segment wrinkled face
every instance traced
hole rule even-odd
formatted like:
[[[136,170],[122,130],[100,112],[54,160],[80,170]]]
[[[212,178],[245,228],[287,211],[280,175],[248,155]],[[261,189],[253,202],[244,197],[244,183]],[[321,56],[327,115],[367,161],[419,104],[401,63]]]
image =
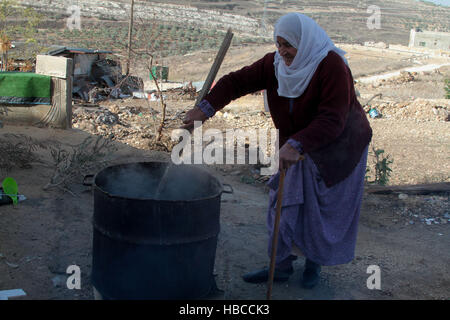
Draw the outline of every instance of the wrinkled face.
[[[279,36],[277,36],[277,41],[276,45],[279,53],[282,58],[287,66],[290,66],[295,57],[297,53],[297,49],[294,47],[287,41],[283,38]]]

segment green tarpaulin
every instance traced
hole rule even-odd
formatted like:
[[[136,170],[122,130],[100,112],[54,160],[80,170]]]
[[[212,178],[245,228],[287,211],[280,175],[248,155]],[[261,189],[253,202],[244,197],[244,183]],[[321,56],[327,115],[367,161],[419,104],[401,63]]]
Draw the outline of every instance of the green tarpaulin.
[[[0,104],[51,104],[51,78],[52,77],[33,73],[19,72],[0,72]]]

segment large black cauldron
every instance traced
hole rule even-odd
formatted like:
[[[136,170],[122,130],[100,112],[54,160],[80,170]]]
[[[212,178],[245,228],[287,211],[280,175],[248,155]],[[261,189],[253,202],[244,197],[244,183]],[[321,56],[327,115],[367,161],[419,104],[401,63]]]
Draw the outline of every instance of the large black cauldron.
[[[93,178],[94,199],[92,284],[104,299],[191,299],[204,298],[216,288],[213,273],[218,234],[220,229],[220,204],[221,194],[226,191],[217,179],[200,168],[186,165],[171,165],[167,171],[168,164],[161,162],[149,162],[112,166],[101,171]],[[164,186],[157,193],[157,188],[163,176]]]

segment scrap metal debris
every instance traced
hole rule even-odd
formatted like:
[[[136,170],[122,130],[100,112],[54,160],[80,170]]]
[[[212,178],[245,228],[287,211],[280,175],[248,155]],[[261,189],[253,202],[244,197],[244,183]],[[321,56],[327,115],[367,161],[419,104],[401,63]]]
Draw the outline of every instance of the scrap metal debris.
[[[99,101],[110,99],[121,99],[129,97],[133,95],[133,93],[142,90],[143,86],[143,82],[141,78],[127,75],[122,75],[120,63],[110,59],[101,59],[92,64],[90,75],[78,75],[74,77],[73,94],[75,99],[78,98],[85,102],[96,103]]]

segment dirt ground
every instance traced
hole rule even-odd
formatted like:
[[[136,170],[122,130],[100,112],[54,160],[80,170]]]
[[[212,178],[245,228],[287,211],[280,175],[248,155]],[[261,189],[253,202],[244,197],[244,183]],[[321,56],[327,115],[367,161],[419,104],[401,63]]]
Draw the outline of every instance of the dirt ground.
[[[303,267],[303,257],[294,262],[296,272],[287,283],[274,285],[272,299],[449,299],[450,278],[448,274],[450,233],[448,222],[448,195],[409,196],[405,199],[399,199],[399,195],[372,195],[366,194],[363,201],[355,259],[350,264],[323,268],[322,277],[318,286],[312,290],[302,289],[299,284]],[[10,205],[0,206],[0,289],[23,289],[27,294],[26,299],[94,299],[90,280],[92,256],[92,233],[93,196],[89,187],[74,183],[71,189],[75,195],[55,189],[50,191],[43,191],[42,186],[48,183],[52,168],[37,164],[30,169],[14,169],[8,174],[17,180],[20,193],[28,197],[15,208]],[[266,285],[245,284],[240,278],[243,273],[268,264],[265,215],[268,196],[266,187],[262,183],[250,184],[242,181],[250,167],[207,168],[224,183],[232,184],[234,194],[223,194],[221,206],[221,227],[216,254],[215,271],[218,287],[223,291],[210,299],[265,299]],[[86,132],[74,129],[68,131],[6,126],[2,130],[11,133],[22,133],[44,142],[55,139],[65,143],[74,144],[79,143],[87,136]],[[147,161],[167,161],[169,157],[166,153],[141,150],[117,143],[119,149],[111,163],[125,163]],[[82,277],[81,290],[69,290],[66,286],[66,268],[71,265],[79,265]],[[371,265],[378,265],[381,269],[381,290],[369,290],[365,284],[369,275],[366,269]],[[427,217],[442,218],[441,223],[428,225],[423,218]],[[422,146],[417,142],[414,146],[418,151]]]
[[[407,195],[403,194],[377,195],[366,192],[363,199],[355,258],[350,264],[322,268],[321,281],[312,291],[299,287],[305,259],[301,258],[294,262],[295,272],[287,283],[274,283],[272,298],[281,300],[324,299],[328,300],[367,299],[381,300],[400,299],[450,299],[450,277],[448,273],[450,262],[450,215],[449,194]],[[31,168],[14,168],[6,174],[18,182],[19,192],[28,198],[15,208],[11,205],[0,205],[0,290],[23,289],[28,296],[19,299],[62,300],[83,300],[94,299],[90,276],[92,271],[93,197],[91,188],[82,185],[82,175],[70,184],[70,193],[57,188],[43,191],[53,174],[50,151],[37,148],[36,152],[45,163],[34,163]],[[426,96],[426,89],[419,96],[427,101],[422,102],[410,97],[411,88],[431,88],[448,76],[448,67],[443,73],[419,75],[413,83],[388,82],[372,86],[363,84],[359,87],[362,103],[377,92],[388,92],[387,98],[373,100],[383,113],[383,118],[369,119],[374,132],[373,143],[394,159],[390,184],[395,185],[449,182],[450,162],[450,134],[449,123],[431,109],[449,110],[448,101],[436,100],[434,96]],[[234,194],[222,194],[220,228],[215,264],[216,283],[222,291],[209,299],[233,299],[242,300],[265,299],[266,285],[246,284],[241,278],[242,274],[269,264],[267,249],[266,212],[268,192],[263,180],[255,174],[255,168],[249,165],[224,165],[205,168],[222,182],[232,185]],[[124,100],[104,103],[102,107],[118,115],[119,123],[109,126],[95,123],[98,112],[75,106],[74,129],[64,130],[5,125],[0,131],[0,138],[5,134],[23,134],[49,146],[57,141],[66,146],[79,144],[88,136],[113,137],[117,151],[110,154],[108,165],[149,161],[169,161],[170,153],[152,150],[148,145],[151,135],[146,132],[154,129],[146,100]],[[205,126],[218,128],[271,127],[270,119],[263,112],[261,96],[249,96],[230,105]],[[69,290],[66,285],[67,269],[71,265],[78,265],[81,271],[81,289]],[[381,289],[367,289],[368,267],[373,265],[379,266],[381,273]],[[378,57],[372,57],[371,70],[362,68],[364,61],[354,60],[356,74],[367,75],[377,71]],[[169,102],[169,118],[190,105],[193,101]],[[387,70],[404,66],[407,58],[399,55],[399,59],[382,66]],[[198,63],[209,56],[186,57],[192,62],[179,65],[181,69]],[[238,57],[241,62],[252,55],[247,52]],[[177,121],[168,123],[168,128],[175,128],[181,123]]]

